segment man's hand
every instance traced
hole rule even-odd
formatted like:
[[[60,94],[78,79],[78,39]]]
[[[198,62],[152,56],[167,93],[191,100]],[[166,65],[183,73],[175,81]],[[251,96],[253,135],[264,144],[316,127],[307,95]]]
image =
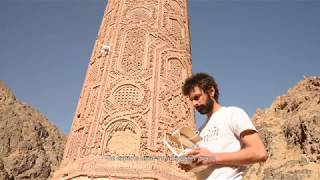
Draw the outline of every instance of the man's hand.
[[[208,150],[209,149],[203,148],[196,148],[186,154],[188,158],[189,157],[190,157],[194,159],[193,163],[195,163],[197,165],[215,165],[216,163],[216,155]]]

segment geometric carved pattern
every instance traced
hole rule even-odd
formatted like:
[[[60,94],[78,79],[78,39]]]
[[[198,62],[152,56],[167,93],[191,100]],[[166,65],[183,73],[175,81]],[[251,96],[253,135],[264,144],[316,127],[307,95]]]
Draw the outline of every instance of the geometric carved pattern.
[[[171,28],[170,31],[172,34],[173,38],[177,41],[181,41],[182,39],[182,28],[178,20],[176,19],[170,18],[169,20]]]
[[[188,57],[183,51],[171,50],[167,49],[162,51],[161,56],[161,74],[160,72],[162,86],[160,90],[159,98],[161,106],[161,115],[159,119],[170,127],[173,126],[173,129],[183,126],[190,125],[186,124],[192,117],[193,113],[190,108],[190,104],[188,99],[182,95],[181,91],[181,87],[182,83],[186,77],[190,75],[191,71],[187,69],[189,69],[189,61]]]
[[[128,12],[126,15],[127,18],[132,20],[133,21],[138,22],[142,22],[146,21],[152,17],[152,13],[149,9],[142,7],[138,7],[136,8],[135,8],[129,11]]]
[[[182,74],[184,69],[182,64],[180,60],[177,58],[170,58],[168,61],[168,75],[174,77],[172,78],[182,80],[180,79],[185,78],[181,76],[184,74]]]
[[[145,31],[141,29],[136,28],[129,31],[126,37],[123,55],[121,63],[121,68],[125,73],[130,74],[140,71],[143,65],[144,59],[146,40],[146,33]]]
[[[156,7],[158,6],[156,0],[149,0],[141,1],[143,0],[137,1],[139,0],[134,0],[127,4],[127,6],[124,10],[124,17],[122,20],[123,23],[128,23],[132,25],[133,24],[137,24],[141,25],[142,24],[146,25],[146,24],[150,25],[154,25],[156,22],[156,18],[157,14],[155,13],[157,12]]]
[[[187,57],[182,53],[169,50],[165,50],[162,54],[161,71],[161,76],[166,80],[177,85],[168,85],[173,88],[176,88],[176,86],[181,86],[181,83],[185,80],[183,79],[187,78],[190,71],[188,73],[188,64],[187,64],[189,61]],[[162,83],[166,84],[168,83],[164,82]]]
[[[188,115],[187,112],[189,108],[188,109],[188,104],[181,100],[184,98],[182,94],[177,92],[172,92],[164,91],[164,92],[161,97],[162,99],[163,97],[163,108],[165,111],[167,116],[168,116],[174,119],[174,120],[178,120]]]
[[[184,6],[185,2],[184,4],[181,0],[166,0],[165,5],[164,5],[168,11],[172,14],[179,16],[184,16],[183,10],[185,5]]]
[[[135,104],[139,104],[142,102],[144,95],[143,97],[143,92],[137,87],[133,85],[129,84],[126,84],[119,87],[112,93],[114,98],[114,102],[122,106],[127,105]]]

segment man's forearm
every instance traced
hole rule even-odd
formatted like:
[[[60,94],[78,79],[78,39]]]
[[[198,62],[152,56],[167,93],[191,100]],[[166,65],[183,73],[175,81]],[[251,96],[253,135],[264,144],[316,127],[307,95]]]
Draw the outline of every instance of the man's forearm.
[[[213,164],[222,165],[245,165],[254,163],[259,162],[263,162],[267,160],[267,154],[264,149],[262,150],[258,150],[250,148],[245,148],[237,152],[223,153],[213,153],[213,155],[212,155],[215,160],[212,162]]]

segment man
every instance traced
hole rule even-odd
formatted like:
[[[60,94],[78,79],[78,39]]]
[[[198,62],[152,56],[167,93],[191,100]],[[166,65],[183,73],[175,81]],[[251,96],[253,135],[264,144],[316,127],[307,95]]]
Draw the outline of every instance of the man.
[[[241,109],[237,107],[225,107],[220,105],[218,100],[219,96],[219,90],[214,78],[204,73],[199,73],[187,78],[182,88],[183,94],[189,97],[195,109],[200,113],[207,116],[207,120],[200,130],[200,135],[202,138],[198,148],[194,149],[186,155],[192,157],[197,165],[208,165],[208,169],[201,174],[202,178],[200,179],[220,179],[224,180],[231,179],[241,179],[244,169],[244,165],[250,164],[258,162],[263,162],[267,160],[267,153],[263,144],[257,133],[255,128],[247,114]]]

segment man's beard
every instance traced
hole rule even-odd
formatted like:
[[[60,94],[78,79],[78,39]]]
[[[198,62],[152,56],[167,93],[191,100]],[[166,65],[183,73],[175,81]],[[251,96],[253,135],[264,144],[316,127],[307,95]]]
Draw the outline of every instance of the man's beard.
[[[196,108],[197,111],[201,114],[207,114],[212,111],[213,107],[214,104],[212,99],[210,98],[209,97],[205,105],[202,105]]]

